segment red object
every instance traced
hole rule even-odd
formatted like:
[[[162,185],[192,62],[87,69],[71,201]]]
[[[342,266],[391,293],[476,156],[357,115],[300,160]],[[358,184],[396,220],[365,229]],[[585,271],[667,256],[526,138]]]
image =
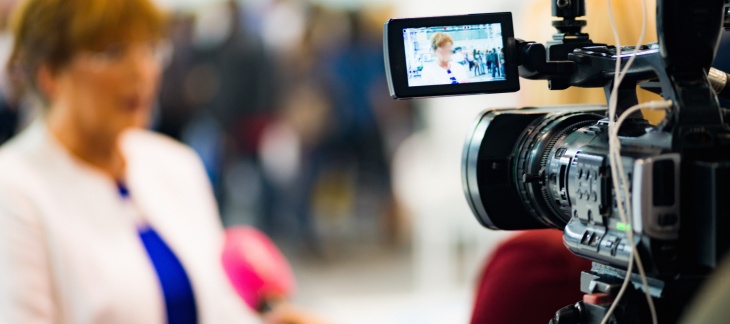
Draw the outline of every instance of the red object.
[[[285,299],[293,293],[295,283],[291,268],[286,259],[272,241],[264,234],[253,227],[230,227],[226,231],[226,238],[222,261],[230,281],[238,294],[252,309],[257,310],[263,302],[281,299]]]
[[[599,305],[610,304],[612,303],[614,299],[609,295],[604,293],[596,293],[594,294],[587,294],[583,296],[583,300],[585,304]]]
[[[584,295],[580,290],[580,272],[591,268],[591,262],[573,255],[564,245],[562,239],[562,232],[555,230],[539,230],[522,232],[502,243],[496,250],[486,265],[480,279],[471,321],[472,324],[491,323],[547,323],[559,308],[581,301]]]
[[[271,124],[274,119],[272,116],[266,115],[255,115],[240,119],[236,128],[235,135],[239,145],[238,149],[242,150],[243,152],[254,153],[258,151],[259,146],[262,135],[267,126]]]

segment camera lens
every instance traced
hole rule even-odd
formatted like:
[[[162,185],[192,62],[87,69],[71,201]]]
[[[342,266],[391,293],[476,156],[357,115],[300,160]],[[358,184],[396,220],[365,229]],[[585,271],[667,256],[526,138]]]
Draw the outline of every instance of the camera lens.
[[[599,115],[575,112],[573,113],[550,114],[533,122],[523,133],[517,143],[513,161],[513,179],[521,199],[526,202],[527,208],[535,217],[548,226],[561,229],[565,227],[571,216],[571,211],[569,203],[564,191],[567,180],[567,170],[568,166],[555,161],[570,153],[563,146],[566,137],[580,128],[594,124],[603,117]],[[590,171],[583,176],[591,177]]]
[[[464,151],[462,172],[464,188],[468,203],[482,225],[492,229],[515,230],[542,228],[564,228],[571,216],[572,211],[567,191],[570,161],[583,145],[594,137],[576,131],[594,124],[604,116],[597,113],[601,108],[580,111],[552,108],[534,108],[509,111],[490,111],[481,116],[468,139]]]

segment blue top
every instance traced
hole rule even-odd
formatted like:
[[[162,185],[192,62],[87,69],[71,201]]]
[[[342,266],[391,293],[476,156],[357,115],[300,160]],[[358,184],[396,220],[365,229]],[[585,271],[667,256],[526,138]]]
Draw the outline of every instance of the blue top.
[[[194,294],[190,280],[182,264],[171,249],[154,229],[148,225],[139,228],[139,235],[155,268],[163,292],[166,309],[167,321],[168,324],[193,324],[198,322],[197,311]],[[126,186],[122,183],[118,183],[119,194],[124,199],[129,199],[129,192]]]

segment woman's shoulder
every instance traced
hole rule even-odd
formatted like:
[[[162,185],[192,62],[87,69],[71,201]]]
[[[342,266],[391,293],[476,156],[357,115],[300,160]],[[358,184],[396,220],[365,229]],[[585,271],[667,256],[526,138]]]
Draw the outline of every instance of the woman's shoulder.
[[[143,129],[137,129],[128,131],[123,135],[121,144],[126,153],[130,153],[136,155],[143,156],[148,159],[163,160],[175,160],[180,161],[180,159],[188,160],[190,159],[197,160],[197,154],[188,146],[166,135],[149,130]]]
[[[12,146],[6,145],[0,148],[0,192],[9,188],[15,190],[20,187],[24,187],[29,181],[29,177],[33,177],[34,173],[31,169],[31,164],[27,163],[28,161],[24,155]]]
[[[121,139],[121,146],[130,167],[139,170],[143,169],[148,171],[150,176],[160,176],[164,174],[183,178],[187,178],[205,172],[202,160],[196,152],[188,146],[170,137],[150,130],[137,129],[125,132]]]
[[[31,203],[32,199],[37,193],[45,191],[47,187],[43,177],[48,174],[53,174],[56,170],[53,165],[59,162],[44,139],[42,130],[36,125],[31,125],[5,143],[0,148],[0,206],[0,216],[7,216],[10,211],[15,212],[18,207],[26,211],[36,207],[34,203]],[[18,213],[18,217],[27,217]]]
[[[462,77],[464,77],[466,76],[468,72],[468,68],[465,66],[461,64],[457,63],[452,63],[452,70],[458,71],[457,73],[463,74]]]
[[[426,64],[424,64],[424,67],[422,71],[422,75],[426,76],[428,78],[434,78],[440,68],[434,60],[434,62],[430,62]]]
[[[430,72],[432,71],[434,66],[433,62],[427,62],[429,63],[425,63],[423,66],[422,72],[425,73]]]
[[[29,174],[33,173],[32,169],[43,161],[49,162],[51,151],[45,138],[45,134],[42,126],[38,123],[33,123],[8,141],[0,146],[0,182],[7,182],[8,179],[19,179]]]

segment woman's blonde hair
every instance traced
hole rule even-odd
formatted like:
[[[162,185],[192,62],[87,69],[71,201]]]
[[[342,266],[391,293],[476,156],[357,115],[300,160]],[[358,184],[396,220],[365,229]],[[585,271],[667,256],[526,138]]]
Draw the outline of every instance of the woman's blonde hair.
[[[433,50],[435,50],[440,47],[447,43],[449,43],[453,44],[453,40],[452,37],[445,33],[439,32],[432,34],[431,41],[431,45]]]
[[[35,75],[40,66],[45,65],[53,72],[63,68],[78,52],[100,50],[113,44],[135,41],[158,40],[163,36],[166,23],[165,14],[149,0],[26,0],[21,2],[14,12],[11,19],[11,28],[15,42],[8,65],[9,70],[16,81],[33,84]]]

